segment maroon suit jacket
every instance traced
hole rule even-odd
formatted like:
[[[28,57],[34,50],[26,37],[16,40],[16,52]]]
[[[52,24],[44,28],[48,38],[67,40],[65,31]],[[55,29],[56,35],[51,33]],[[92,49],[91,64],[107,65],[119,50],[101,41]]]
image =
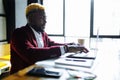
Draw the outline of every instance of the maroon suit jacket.
[[[61,54],[59,45],[65,45],[63,44],[55,43],[55,42],[50,40],[48,37],[48,35],[44,32],[43,31],[42,36],[44,44],[44,48],[38,48],[38,46],[36,40],[36,39],[33,32],[29,26],[27,25],[20,28],[17,28],[13,33],[11,41],[10,45],[11,43],[11,72],[10,72],[11,74],[17,72],[17,71],[29,66],[33,64],[37,61],[43,60],[55,57],[59,57]]]

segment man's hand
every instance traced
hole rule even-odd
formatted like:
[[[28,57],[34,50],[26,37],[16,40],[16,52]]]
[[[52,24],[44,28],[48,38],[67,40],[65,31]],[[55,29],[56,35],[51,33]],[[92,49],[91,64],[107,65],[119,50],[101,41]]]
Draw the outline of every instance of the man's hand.
[[[77,51],[87,53],[90,51],[88,49],[83,46],[82,46],[78,44],[74,45],[67,45],[68,48],[68,52],[79,52]]]

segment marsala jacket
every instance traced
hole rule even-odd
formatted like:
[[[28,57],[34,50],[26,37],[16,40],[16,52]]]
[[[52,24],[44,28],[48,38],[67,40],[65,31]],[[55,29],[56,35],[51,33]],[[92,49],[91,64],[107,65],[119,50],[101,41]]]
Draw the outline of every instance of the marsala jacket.
[[[55,42],[50,40],[48,37],[47,33],[43,32],[42,35],[43,40],[44,44],[44,48],[38,48],[37,42],[34,34],[30,27],[27,25],[25,26],[24,26],[20,28],[18,28],[14,30],[10,44],[11,46],[10,45],[11,51],[11,70],[10,72],[11,74],[17,72],[17,71],[29,66],[33,64],[37,61],[48,59],[55,57],[59,57],[61,54],[60,48],[59,45],[65,45],[63,44],[55,43]]]

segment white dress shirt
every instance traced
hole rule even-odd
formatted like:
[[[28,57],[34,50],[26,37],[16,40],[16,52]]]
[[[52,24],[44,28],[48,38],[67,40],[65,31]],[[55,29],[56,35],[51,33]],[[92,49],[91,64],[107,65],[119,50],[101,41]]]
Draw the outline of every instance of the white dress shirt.
[[[42,33],[40,32],[41,33],[36,32],[31,26],[31,28],[34,34],[37,41],[38,46],[39,48],[43,48],[44,47],[44,43],[42,37]],[[64,46],[60,46],[61,55],[62,54],[66,53],[65,52]]]
[[[43,48],[44,47],[44,43],[42,37],[42,33],[40,32],[41,33],[36,32],[31,26],[31,28],[34,34],[37,41],[38,46],[39,48]]]

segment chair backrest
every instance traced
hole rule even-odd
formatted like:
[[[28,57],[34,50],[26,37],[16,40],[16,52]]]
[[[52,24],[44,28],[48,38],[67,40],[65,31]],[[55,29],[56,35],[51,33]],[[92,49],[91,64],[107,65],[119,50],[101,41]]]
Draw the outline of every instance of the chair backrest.
[[[2,59],[9,60],[10,58],[10,44],[0,44],[0,59]]]

